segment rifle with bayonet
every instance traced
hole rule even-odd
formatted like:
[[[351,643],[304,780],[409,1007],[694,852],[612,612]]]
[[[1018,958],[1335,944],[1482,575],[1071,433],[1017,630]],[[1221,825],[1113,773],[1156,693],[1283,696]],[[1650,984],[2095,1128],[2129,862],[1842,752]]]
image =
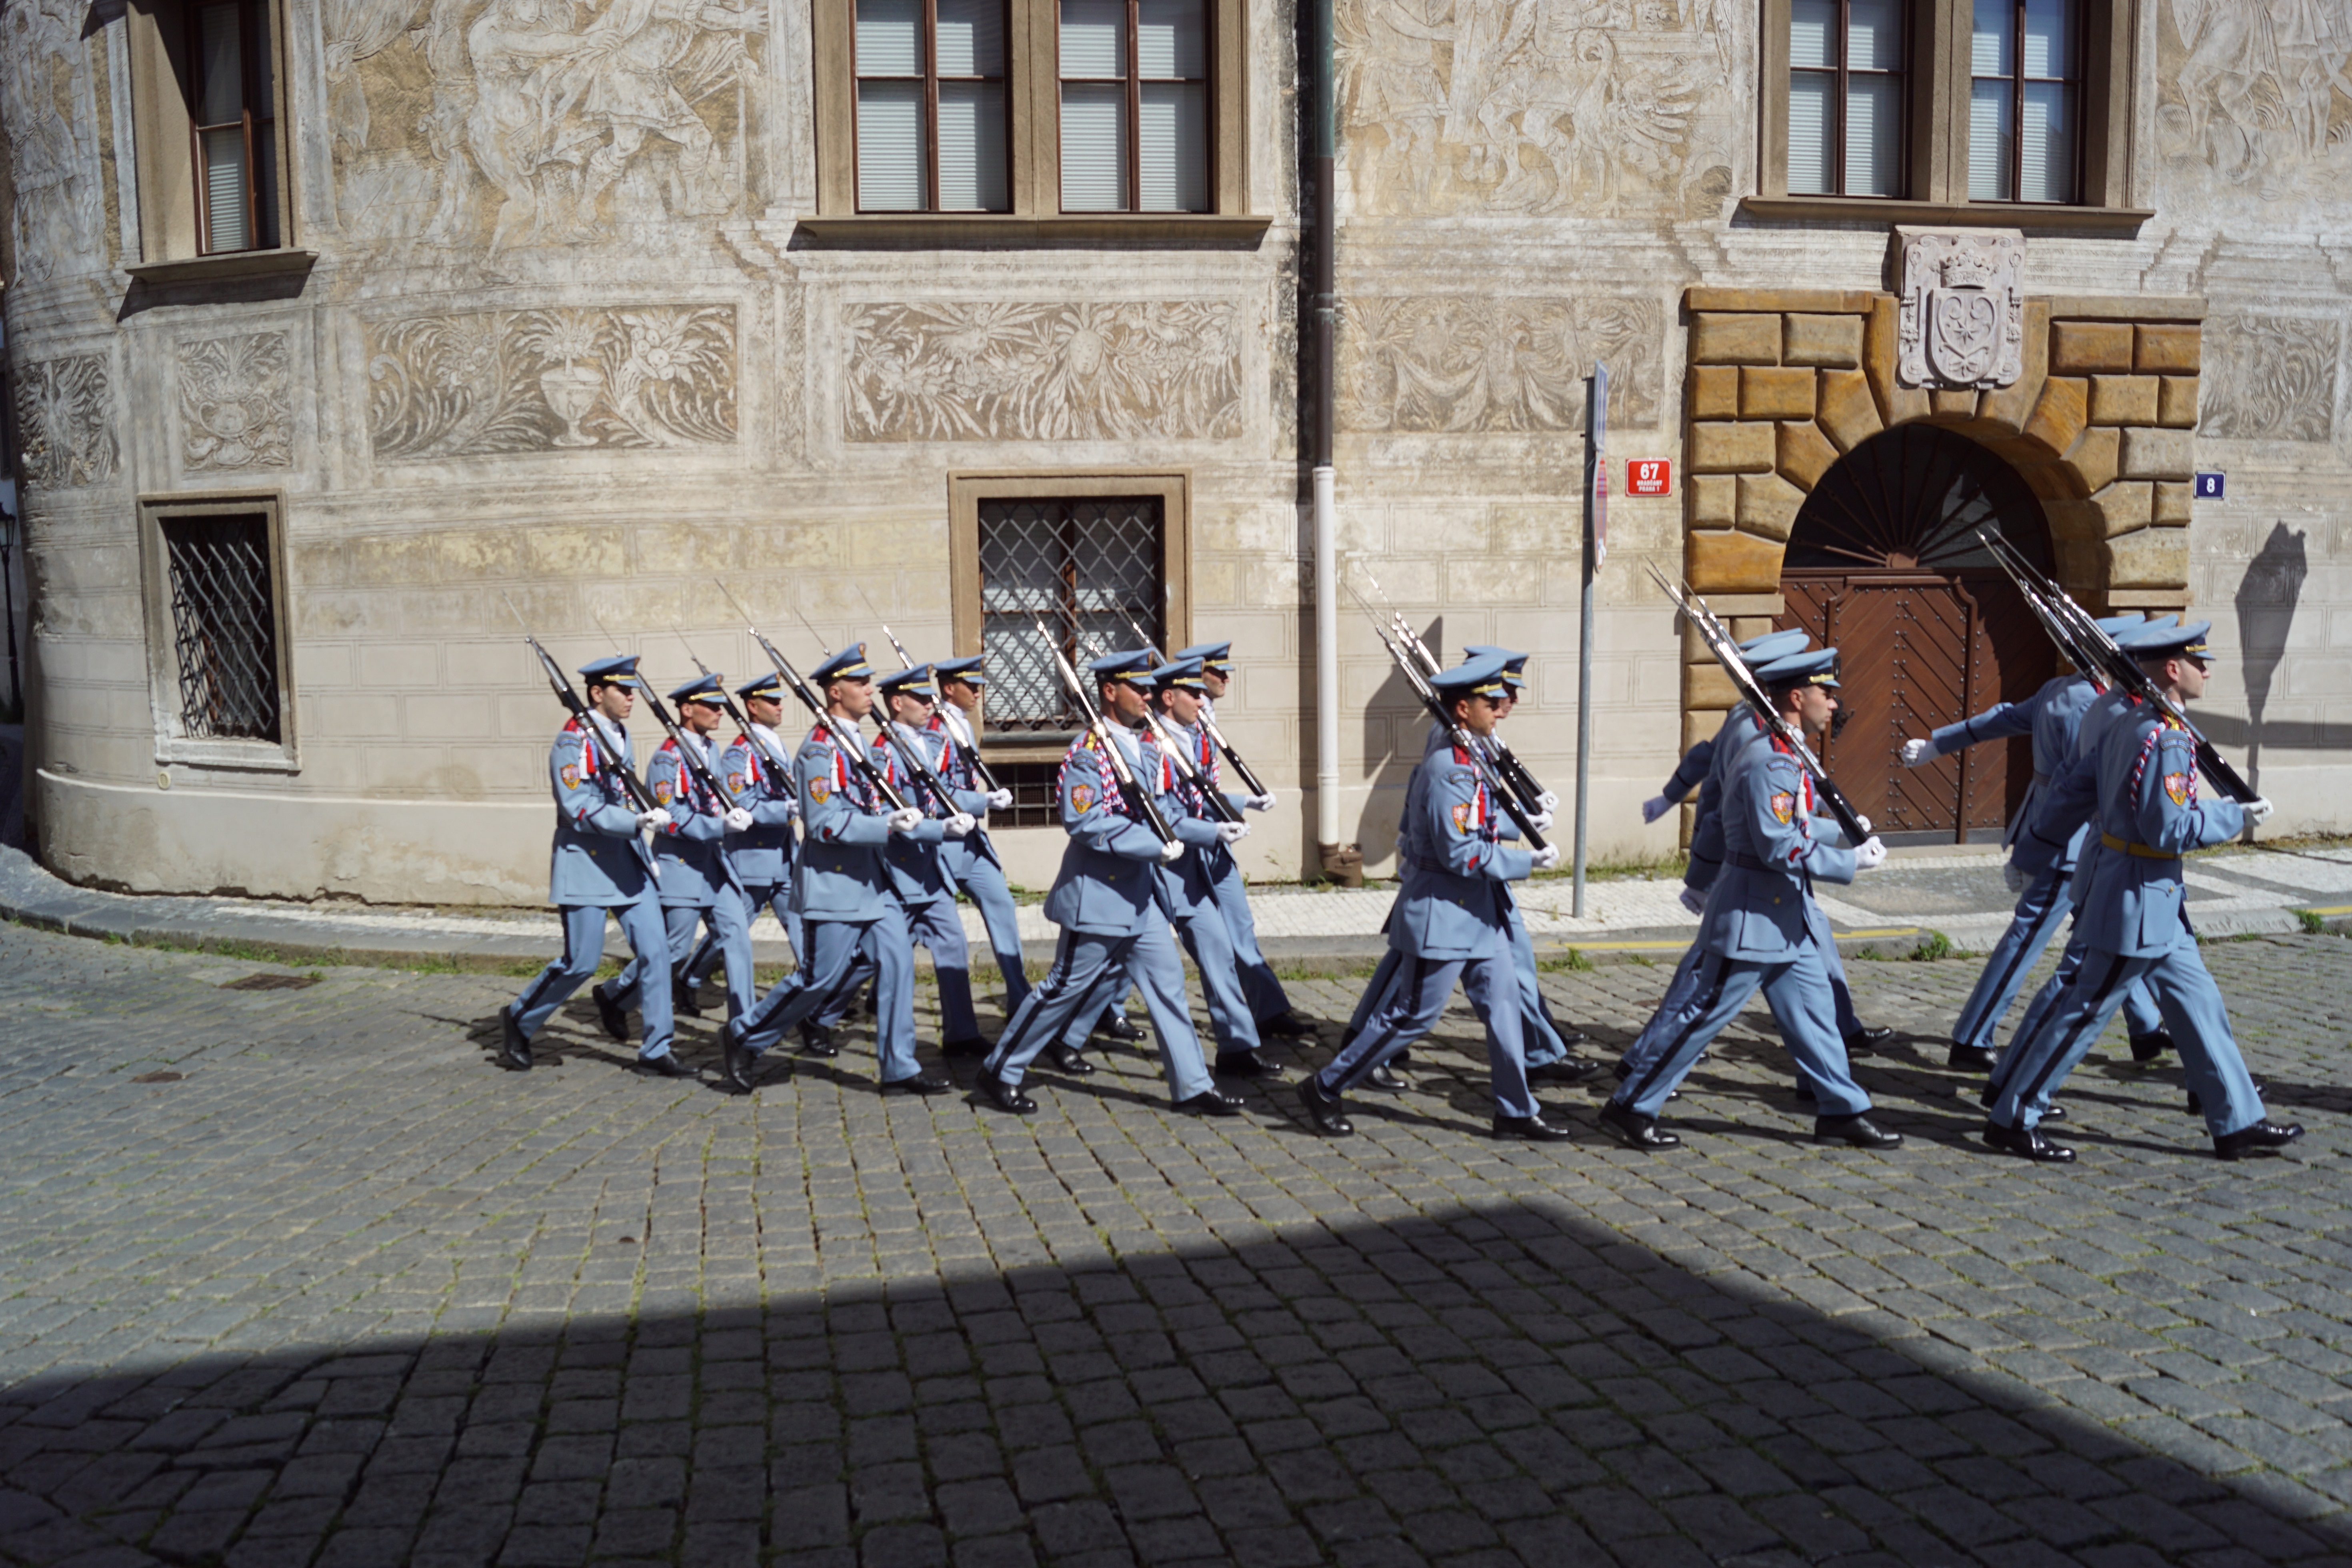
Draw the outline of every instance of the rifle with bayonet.
[[[1698,595],[1668,581],[1654,564],[1645,563],[1645,569],[1700,637],[1738,692],[1777,742],[1789,752],[1814,782],[1816,795],[1839,825],[1850,846],[1858,847],[1871,836],[1866,826],[1801,733],[1785,721],[1746,662],[1729,631]]]
[[[557,698],[572,718],[577,721],[598,761],[598,764],[621,780],[623,787],[641,814],[664,811],[643,783],[625,763],[562,670],[530,632],[509,596],[500,595],[523,633],[526,642],[537,658]],[[630,837],[650,875],[658,881],[658,865],[642,837],[634,832]]]
[[[978,752],[976,744],[967,746],[957,734],[957,720],[942,715],[942,729],[951,748],[961,754],[985,792],[992,794],[1000,793],[1000,786]],[[881,620],[879,612],[861,585],[858,590],[868,609],[876,615],[877,620],[905,668],[911,669],[916,666],[908,651],[887,623]],[[943,694],[940,701],[944,705],[946,700]]]
[[[1497,733],[1486,737],[1484,742],[1497,773],[1528,812],[1532,814],[1549,810],[1551,803],[1546,800],[1549,794]],[[1358,566],[1389,608],[1389,621],[1402,647],[1412,651],[1431,676],[1444,668],[1436,654],[1427,647],[1404,615],[1387,595],[1371,572],[1360,562]],[[1358,595],[1359,603],[1370,614],[1370,607]]]
[[[1249,794],[1262,798],[1269,793],[1222,731],[1205,703],[1198,718],[1199,724],[1211,742],[1224,756]],[[1157,657],[1163,657],[1130,613],[1123,612],[1131,629],[1143,646]]]
[[[1223,823],[1242,822],[1243,816],[1223,792],[1202,775],[1189,749],[1171,734],[1153,705],[1147,703],[1146,719],[1160,746],[1166,751],[1181,774],[1203,798],[1207,809]],[[1156,647],[1130,614],[1125,616],[1142,647],[1166,663],[1165,656]],[[1212,732],[1205,708],[1198,716],[1205,732]]]
[[[2084,673],[2104,676],[2109,686],[2154,707],[2191,736],[2199,768],[2230,798],[2242,805],[2260,798],[2259,793],[2222,757],[2190,721],[2184,709],[2167,696],[2151,677],[2063,589],[2042,574],[2006,537],[1980,526],[1975,531],[2065,653]]]
[[[1404,642],[1380,617],[1351,584],[1345,585],[1372,623],[1376,634],[1432,718],[1441,726],[1452,745],[1470,758],[1483,784],[1517,827],[1528,847],[1538,853],[1549,847],[1532,821],[1536,814],[1525,807],[1515,791],[1503,783],[1491,758],[1450,711],[1431,683],[1429,677]]]
[[[743,735],[748,744],[761,755],[781,776],[790,778],[791,763],[769,744],[737,704],[733,696],[721,687],[719,693],[721,709]],[[677,637],[698,671],[708,678],[714,672],[698,658],[680,630],[674,627],[674,634]]]
[[[1142,821],[1163,845],[1177,843],[1174,833],[1160,811],[1151,793],[1144,789],[1113,735],[1110,723],[1057,643],[1050,636],[1042,619],[1034,623],[1041,643],[1053,656],[1059,676],[1078,704],[1086,721],[1085,728],[1093,733],[1107,756],[1123,798],[1128,802],[1130,813]]]
[[[833,730],[841,727],[827,712],[824,702],[772,642],[750,621],[749,613],[722,581],[719,585],[736,610],[746,617],[747,630],[772,662],[780,679],[818,723]],[[851,724],[849,738],[856,742],[840,748],[860,775],[894,813],[908,809],[907,803],[872,763],[855,724]]]
[[[961,815],[950,790],[922,754],[919,746],[908,744],[895,720],[887,712],[887,700],[875,717],[882,739],[911,776],[919,780],[940,804],[941,818]],[[794,612],[830,658],[830,648],[797,608]],[[900,656],[909,669],[914,667],[901,648]]]

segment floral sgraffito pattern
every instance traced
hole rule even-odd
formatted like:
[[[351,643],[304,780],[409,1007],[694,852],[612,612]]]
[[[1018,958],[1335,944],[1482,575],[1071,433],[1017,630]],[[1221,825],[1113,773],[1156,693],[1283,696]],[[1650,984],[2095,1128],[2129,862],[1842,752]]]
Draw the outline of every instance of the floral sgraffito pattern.
[[[1042,302],[950,302],[869,305],[851,310],[846,418],[848,439],[864,442],[1054,439],[1218,438],[1239,436],[1242,425],[1238,307],[1227,301],[1176,300],[1064,304]]]
[[[21,370],[16,385],[23,475],[37,489],[71,488],[113,479],[120,466],[120,447],[113,423],[110,377],[106,359],[98,355],[78,355],[29,364]]]
[[[1360,298],[1347,302],[1340,331],[1340,420],[1349,430],[1491,433],[1577,428],[1584,417],[1584,383],[1596,361],[1607,363],[1612,374],[1610,420],[1626,427],[1654,428],[1658,417],[1663,312],[1655,300],[1638,299],[1521,299],[1465,296]]]
[[[2341,327],[2337,321],[2252,315],[2214,317],[2203,331],[2202,434],[2210,437],[2324,442],[2329,439],[2336,394]]]
[[[736,440],[737,331],[731,306],[654,305],[629,309],[580,308],[454,314],[373,323],[370,329],[370,432],[377,458],[407,459],[536,452],[573,447],[667,447],[730,444]]]
[[[289,386],[289,349],[284,333],[259,333],[181,343],[178,353],[178,384],[184,466],[191,470],[282,468],[290,465],[292,426]]]

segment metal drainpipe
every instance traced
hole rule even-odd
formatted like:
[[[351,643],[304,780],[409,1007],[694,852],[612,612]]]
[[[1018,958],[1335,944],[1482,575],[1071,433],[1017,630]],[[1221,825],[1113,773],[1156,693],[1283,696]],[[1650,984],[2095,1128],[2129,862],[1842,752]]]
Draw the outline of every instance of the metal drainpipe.
[[[1336,245],[1334,0],[1307,0],[1313,19],[1307,106],[1306,187],[1312,190],[1315,221],[1309,259],[1307,336],[1311,353],[1308,448],[1312,477],[1316,626],[1317,752],[1317,842],[1324,874],[1351,885],[1361,885],[1361,854],[1356,845],[1340,843],[1340,799],[1337,556],[1333,453],[1335,382]]]

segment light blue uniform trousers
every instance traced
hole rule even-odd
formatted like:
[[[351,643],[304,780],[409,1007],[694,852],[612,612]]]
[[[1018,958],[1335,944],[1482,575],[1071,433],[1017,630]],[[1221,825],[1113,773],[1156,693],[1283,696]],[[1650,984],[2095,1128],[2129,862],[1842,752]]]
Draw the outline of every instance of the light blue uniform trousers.
[[[1660,1005],[1620,1059],[1628,1074],[1637,1074],[1654,1060],[1666,1043],[1674,1013],[1691,1000],[1705,950],[1696,942],[1684,952]],[[1832,926],[1816,902],[1810,909],[1807,921],[1822,960],[1830,993],[1833,1022],[1841,1042],[1864,1027],[1855,1014]]]
[[[1794,959],[1770,963],[1734,959],[1717,952],[1698,950],[1686,984],[1679,981],[1654,1021],[1657,1037],[1614,1098],[1644,1116],[1655,1117],[1714,1038],[1761,988],[1802,1082],[1813,1090],[1819,1116],[1858,1114],[1870,1110],[1870,1101],[1853,1079],[1836,1022],[1831,986],[1819,945],[1805,948]]]
[[[1244,878],[1228,852],[1222,871],[1210,881],[1215,900],[1226,921],[1233,951],[1239,964],[1242,982],[1253,1018],[1261,1020],[1277,1017],[1290,1008],[1286,994],[1259,947]]]
[[[1568,1058],[1570,1050],[1549,1019],[1539,988],[1531,936],[1514,900],[1509,909],[1509,931],[1514,969],[1519,987],[1524,1065],[1539,1067]],[[1360,1034],[1369,1024],[1374,1011],[1387,1000],[1401,971],[1403,957],[1392,947],[1386,951],[1349,1022],[1351,1037]]]
[[[2015,907],[2012,921],[1995,947],[1955,1025],[1952,1037],[1956,1046],[1990,1047],[1998,1026],[2046,945],[2065,922],[2073,910],[2071,889],[2073,867],[2062,870],[2053,868],[2030,881]],[[2156,1033],[2164,1026],[2161,1015],[2144,980],[2129,987],[2123,1004],[2131,1035]],[[2023,1026],[2014,1038],[2025,1038]]]
[[[961,890],[971,897],[982,916],[988,940],[1005,987],[1007,1014],[1016,1010],[1030,990],[1024,963],[1016,905],[1001,868],[992,860],[971,847],[970,836],[963,841],[950,841],[940,847],[950,870]]]
[[[910,942],[924,945],[931,953],[940,992],[943,1038],[961,1042],[980,1037],[971,988],[969,947],[954,897],[943,896],[904,902],[906,923]]]
[[[1099,1016],[1099,996],[1112,981],[1123,986],[1131,977],[1143,995],[1172,1098],[1181,1101],[1213,1087],[1189,1012],[1181,961],[1167,924],[1155,912],[1141,929],[1119,936],[1062,929],[1053,963],[1008,1023],[987,1063],[989,1069],[1008,1085],[1017,1085],[1034,1059],[1069,1028],[1075,1017],[1090,1005]]]
[[[715,952],[726,968],[728,1017],[739,1017],[751,1006],[756,994],[752,973],[750,908],[730,888],[722,888],[711,907],[676,906],[665,909],[672,967],[685,973],[704,948]],[[697,942],[698,928],[707,924],[709,931],[698,949]]]
[[[796,966],[806,951],[803,917],[791,907],[791,885],[788,881],[775,884],[746,883],[750,910],[746,924],[747,938],[751,923],[762,907],[772,910],[784,929]],[[686,973],[691,984],[698,988],[720,964],[724,956],[715,933],[707,934],[687,963]],[[730,1008],[733,991],[730,969]]]
[[[2181,1058],[2189,1086],[2200,1098],[2209,1130],[2217,1137],[2251,1126],[2263,1119],[2263,1108],[2231,1029],[2222,999],[2193,942],[2184,942],[2161,956],[2134,957],[2085,949],[2069,982],[2040,1017],[2031,1037],[2021,1035],[2004,1059],[1990,1117],[2003,1127],[2030,1128],[2038,1123],[2057,1088],[2083,1058],[2136,984],[2148,983]]]
[[[1363,1027],[1340,1054],[1317,1074],[1318,1083],[1329,1091],[1343,1094],[1434,1028],[1458,983],[1486,1027],[1492,1090],[1498,1116],[1534,1117],[1539,1110],[1528,1080],[1522,1033],[1522,995],[1507,929],[1496,927],[1486,950],[1468,957],[1436,959],[1398,953],[1393,983],[1384,987],[1377,973],[1367,994],[1379,998]]]
[[[561,906],[564,934],[564,952],[540,973],[511,1005],[519,1026],[526,1038],[534,1037],[556,1009],[593,975],[603,956],[606,909],[596,906]],[[642,966],[646,953],[660,954],[667,966],[667,935],[661,908],[651,897],[611,909],[633,951],[632,969]],[[674,1018],[668,985],[649,986],[640,1006],[642,1033],[640,1058],[648,1060],[669,1054],[674,1037]]]
[[[913,966],[911,942],[904,913],[895,900],[886,900],[884,911],[871,921],[807,920],[808,962],[782,981],[730,1026],[746,1047],[757,1054],[773,1047],[784,1033],[838,1001],[866,965],[877,976],[877,1037],[882,1081],[889,1082],[918,1076],[912,1005]]]

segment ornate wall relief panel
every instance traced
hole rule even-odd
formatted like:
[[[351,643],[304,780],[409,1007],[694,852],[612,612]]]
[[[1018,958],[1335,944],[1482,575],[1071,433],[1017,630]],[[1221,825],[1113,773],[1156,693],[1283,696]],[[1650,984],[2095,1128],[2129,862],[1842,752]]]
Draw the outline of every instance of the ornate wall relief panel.
[[[2214,437],[2322,442],[2329,440],[2336,400],[2343,328],[2338,321],[2248,314],[2216,318],[2208,325],[2202,389],[2201,432]]]
[[[1584,416],[1584,380],[1597,359],[1608,362],[1612,371],[1611,419],[1624,427],[1654,427],[1659,415],[1664,310],[1654,299],[1424,297],[1348,297],[1339,332],[1339,424],[1357,431],[1498,432],[1578,428]]]
[[[1746,86],[1734,83],[1735,25],[1731,0],[1340,0],[1337,18],[1343,136],[1357,213],[1429,215],[1476,212],[1606,216],[1634,210],[1713,217],[1728,190]]]
[[[368,422],[373,453],[380,461],[601,447],[676,447],[732,444],[737,439],[737,311],[730,305],[646,305],[458,313],[377,321],[367,324]]]
[[[110,370],[104,355],[68,356],[26,365],[18,372],[16,403],[24,474],[36,489],[78,487],[111,479],[120,468],[120,446],[115,426]]]
[[[290,464],[293,432],[289,380],[290,354],[288,336],[280,331],[181,342],[177,353],[177,385],[183,465],[191,472],[284,468]]]
[[[2325,0],[2157,0],[2156,143],[2165,184],[2279,220],[2278,203],[2327,199],[2352,175],[2352,94],[2343,86],[2352,60],[2352,12]]]
[[[851,442],[1230,438],[1242,433],[1240,310],[1231,300],[1192,300],[1087,303],[968,301],[855,304],[844,312],[849,343],[844,424]]]
[[[24,0],[0,12],[0,120],[7,131],[13,190],[12,240],[19,280],[41,280],[98,259],[104,216],[95,146],[96,110],[82,25],[87,7],[53,0]]]

